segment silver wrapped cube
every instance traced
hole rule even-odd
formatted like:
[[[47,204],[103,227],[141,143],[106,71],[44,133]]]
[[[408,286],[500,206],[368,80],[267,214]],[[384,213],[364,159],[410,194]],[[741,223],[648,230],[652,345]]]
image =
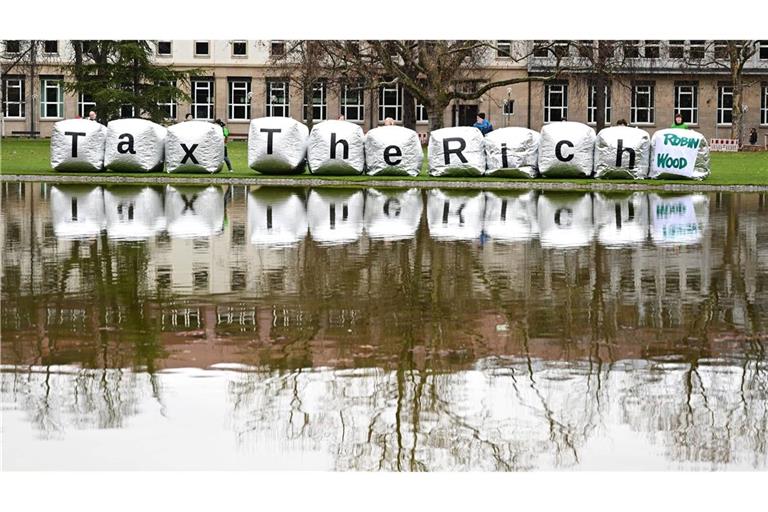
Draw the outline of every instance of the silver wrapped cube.
[[[398,126],[381,126],[368,131],[365,138],[365,158],[368,175],[417,176],[420,172],[424,156],[418,133],[413,130]]]
[[[652,145],[649,178],[664,179],[689,179],[702,180],[709,176],[711,168],[708,142],[703,135],[693,130],[674,128],[660,130],[655,132],[652,139]]]
[[[699,243],[708,224],[709,214],[709,198],[703,194],[664,195],[650,194],[649,198],[651,227],[651,238],[656,245],[686,245]]]
[[[313,240],[321,244],[340,244],[353,242],[359,239],[363,232],[364,208],[364,195],[361,189],[346,189],[318,188],[310,191],[307,203],[307,210],[309,229],[310,234]]]
[[[285,117],[265,117],[251,120],[248,141],[248,164],[250,168],[263,174],[298,174],[304,172],[309,130],[305,125],[291,118]]]
[[[165,143],[167,129],[146,119],[121,119],[108,122],[107,128],[104,166],[109,170],[126,172],[137,171],[142,172],[161,171],[164,163]]]
[[[428,149],[429,175],[434,176],[481,176],[485,171],[486,166],[483,134],[479,129],[472,127],[450,127],[432,131],[429,138]]]
[[[105,215],[103,193],[101,186],[75,185],[55,185],[51,188],[50,197],[51,216],[55,237],[65,239],[81,239],[97,237],[105,226]]]
[[[594,149],[594,177],[606,179],[642,179],[647,177],[650,154],[650,135],[642,129],[624,126],[617,126],[603,129],[597,134]]]
[[[565,121],[549,123],[542,128],[539,149],[539,172],[542,177],[571,178],[589,178],[593,172],[594,145],[596,137],[594,129],[582,123]]]
[[[168,185],[165,192],[165,213],[168,235],[175,238],[207,237],[221,233],[224,228],[224,217],[225,209],[224,194],[221,188],[217,186],[200,187],[196,186],[172,186]]]
[[[364,136],[362,128],[358,125],[350,122],[337,120],[327,120],[314,125],[309,135],[307,154],[310,173],[320,175],[358,175],[363,173],[365,167]]]
[[[142,240],[147,239],[165,229],[165,221],[162,190],[155,187],[127,186],[121,185],[107,187],[104,192],[104,201],[106,217],[106,226],[107,236],[112,239],[135,240]]]
[[[102,171],[104,167],[105,144],[106,138],[106,128],[97,122],[83,119],[69,119],[54,123],[50,144],[50,157],[51,167],[57,171]]]
[[[259,187],[250,191],[247,202],[247,213],[248,231],[250,235],[250,243],[259,246],[282,247],[297,244],[306,237],[308,230],[307,212],[303,201],[295,189],[280,187]]]
[[[595,227],[593,222],[592,197],[587,193],[559,192],[545,192],[538,197],[537,212],[541,246],[545,248],[570,248],[588,245],[594,236]]]
[[[513,242],[530,240],[536,238],[539,232],[537,216],[537,192],[533,190],[525,191],[497,191],[485,193],[485,208],[483,228],[486,234],[492,239],[503,242]]]
[[[508,127],[492,131],[485,136],[486,169],[484,174],[490,176],[518,178],[535,178],[538,173],[538,157],[540,134],[536,131],[521,127]]]
[[[607,247],[620,247],[640,243],[648,238],[648,214],[647,197],[645,193],[607,192],[595,194],[594,203],[594,214],[597,225],[597,235],[599,243]]]
[[[166,169],[167,173],[202,172],[215,173],[221,169],[224,159],[224,136],[221,127],[213,123],[202,121],[185,121],[169,127],[167,132],[165,157],[166,161]]]
[[[483,193],[479,191],[463,190],[452,190],[430,189],[427,201],[427,219],[431,238],[439,240],[476,240],[482,236],[485,198]]]
[[[423,208],[421,190],[414,188],[402,190],[394,189],[372,189],[367,190],[365,201],[365,228],[369,238],[391,241],[411,238],[415,235],[419,225]]]

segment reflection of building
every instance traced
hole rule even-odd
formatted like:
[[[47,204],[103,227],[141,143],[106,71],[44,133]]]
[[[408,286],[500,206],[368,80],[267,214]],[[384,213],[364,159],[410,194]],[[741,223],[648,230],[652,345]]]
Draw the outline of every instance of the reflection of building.
[[[165,229],[165,222],[162,189],[154,187],[139,187],[121,186],[104,189],[104,197],[107,235],[111,238],[122,239],[146,239]]]
[[[430,236],[438,240],[472,240],[479,239],[482,233],[485,196],[481,191],[460,191],[432,189],[428,192],[427,209],[427,217]]]
[[[307,215],[303,201],[294,190],[280,187],[260,187],[249,191],[247,207],[249,240],[251,244],[270,246],[279,246],[296,244],[305,238],[308,228]]]
[[[103,191],[100,186],[77,185],[58,185],[51,188],[51,209],[55,236],[61,238],[92,238],[98,236],[105,226],[105,217]]]
[[[406,190],[368,189],[365,201],[365,225],[368,236],[373,239],[396,240],[410,238],[415,236],[422,214],[422,196],[420,190],[414,188]]]
[[[309,220],[309,231],[313,240],[319,243],[336,244],[353,242],[359,239],[363,231],[364,195],[362,190],[348,189],[327,189],[319,188],[310,191],[307,206],[307,212]]]
[[[592,209],[592,198],[590,193],[555,193],[545,192],[538,197],[538,220],[542,247],[553,248],[563,248],[583,246],[590,243],[594,234],[594,221]]]
[[[536,191],[531,190],[520,192],[506,192],[498,191],[485,193],[486,199],[485,205],[484,230],[488,236],[497,241],[519,241],[530,240],[537,237],[539,232],[537,220],[536,205]]]

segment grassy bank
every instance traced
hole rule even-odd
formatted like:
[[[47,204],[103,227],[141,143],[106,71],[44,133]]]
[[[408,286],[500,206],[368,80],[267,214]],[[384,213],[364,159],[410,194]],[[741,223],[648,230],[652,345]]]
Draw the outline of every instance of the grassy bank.
[[[712,153],[712,175],[704,182],[689,182],[658,180],[653,180],[652,184],[669,184],[694,183],[712,185],[768,185],[768,152],[759,153]],[[80,175],[99,176],[94,173],[57,173],[51,169],[49,161],[49,139],[27,139],[3,138],[0,147],[0,172],[4,175]],[[245,141],[234,141],[229,144],[229,155],[235,170],[231,174],[227,171],[210,176],[215,179],[225,178],[281,178],[274,176],[265,176],[249,169],[247,165],[247,145]],[[427,163],[425,158],[420,175],[414,178],[392,177],[376,177],[376,181],[401,181],[405,179],[417,181],[449,179],[453,181],[463,181],[499,182],[508,181],[522,182],[531,180],[486,177],[462,178],[435,178],[427,175]],[[171,179],[182,177],[205,177],[205,174],[168,174],[163,172],[149,173],[119,173],[108,171],[100,174],[104,176],[145,177],[161,177]],[[284,178],[303,179],[316,179],[353,182],[371,180],[371,176],[345,176],[333,177],[317,176],[306,173],[288,176]],[[547,179],[546,182],[585,182],[596,181],[608,183],[628,183],[621,180],[565,180]]]

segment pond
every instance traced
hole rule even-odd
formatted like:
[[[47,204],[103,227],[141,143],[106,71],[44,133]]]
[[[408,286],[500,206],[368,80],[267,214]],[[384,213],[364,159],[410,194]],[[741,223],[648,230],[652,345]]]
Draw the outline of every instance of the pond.
[[[393,471],[588,469],[767,469],[768,460],[768,194],[635,192],[629,193],[423,189],[302,188],[227,186],[60,185],[2,182],[2,364],[3,464],[6,469],[313,469]]]

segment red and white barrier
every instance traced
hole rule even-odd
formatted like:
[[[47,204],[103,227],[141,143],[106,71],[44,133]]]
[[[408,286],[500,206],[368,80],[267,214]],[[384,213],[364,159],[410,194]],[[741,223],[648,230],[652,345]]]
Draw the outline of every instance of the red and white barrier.
[[[710,140],[710,151],[729,152],[738,152],[739,148],[739,144],[737,139],[718,139],[714,138]]]

